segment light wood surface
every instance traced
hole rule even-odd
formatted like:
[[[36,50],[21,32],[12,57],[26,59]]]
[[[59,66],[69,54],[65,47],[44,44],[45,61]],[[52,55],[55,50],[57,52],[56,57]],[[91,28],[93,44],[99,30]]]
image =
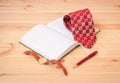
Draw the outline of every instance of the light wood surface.
[[[120,83],[120,0],[0,0],[0,83]],[[81,47],[78,47],[71,52],[65,57],[63,59],[66,61],[62,63],[64,64],[68,71],[68,76],[64,76],[63,72],[53,66],[49,65],[47,66],[38,64],[32,56],[27,56],[23,54],[23,52],[28,49],[17,42],[19,41],[19,40],[24,34],[26,32],[30,29],[37,24],[41,23],[46,24],[51,21],[72,11],[79,10],[77,9],[82,9],[84,8],[89,8],[91,11],[93,15],[96,27],[100,28],[101,32],[97,34],[97,41],[93,48],[89,51],[91,52],[97,49],[98,53],[95,57],[94,57],[77,68],[75,69],[72,68],[75,63],[81,59],[89,54],[84,51]]]

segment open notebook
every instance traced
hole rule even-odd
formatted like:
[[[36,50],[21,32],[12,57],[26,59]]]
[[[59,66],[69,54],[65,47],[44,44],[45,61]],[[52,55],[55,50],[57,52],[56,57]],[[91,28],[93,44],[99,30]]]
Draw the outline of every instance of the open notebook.
[[[49,23],[46,25],[41,24],[37,25],[34,27],[29,31],[20,39],[20,43],[21,43],[33,50],[44,57],[50,60],[53,59],[59,60],[60,59],[69,52],[75,47],[81,44],[78,44],[78,43],[74,41],[72,34],[69,30],[68,31],[64,25],[63,21],[63,17],[62,17],[58,19]],[[100,31],[98,30],[100,29],[96,29],[96,32]]]

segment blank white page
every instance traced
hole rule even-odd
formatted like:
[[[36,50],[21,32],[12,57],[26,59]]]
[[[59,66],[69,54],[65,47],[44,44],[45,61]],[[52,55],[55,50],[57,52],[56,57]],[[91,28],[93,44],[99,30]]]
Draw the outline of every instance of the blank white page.
[[[73,35],[72,34],[66,27],[63,22],[63,17],[61,17],[53,21],[48,23],[47,26],[59,32],[70,39],[74,41]]]
[[[36,52],[49,59],[49,60],[54,59],[58,60],[60,59],[67,53],[77,45],[74,44],[77,44],[73,41],[72,41],[65,37],[61,35],[57,32],[48,28],[47,26],[39,24],[40,25],[37,25],[34,27],[23,36],[20,41],[21,43],[30,48]]]

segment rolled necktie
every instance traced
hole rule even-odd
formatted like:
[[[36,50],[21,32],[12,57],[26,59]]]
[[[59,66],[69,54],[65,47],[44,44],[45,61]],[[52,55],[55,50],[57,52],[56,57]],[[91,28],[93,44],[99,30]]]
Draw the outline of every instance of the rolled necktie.
[[[92,14],[91,14],[89,9],[82,9],[84,10],[80,10],[73,12],[69,13],[69,14],[64,16],[63,20],[66,27],[66,28],[72,32],[75,42],[76,40],[79,44],[80,42],[84,47],[89,48],[90,48],[95,44],[96,40],[96,35],[95,31],[94,24],[92,17]]]

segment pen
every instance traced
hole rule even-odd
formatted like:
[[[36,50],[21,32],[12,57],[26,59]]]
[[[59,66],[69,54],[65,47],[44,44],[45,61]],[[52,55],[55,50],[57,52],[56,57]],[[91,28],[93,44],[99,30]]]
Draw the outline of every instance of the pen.
[[[73,68],[76,68],[77,67],[92,57],[98,52],[96,51],[93,52],[86,57],[81,60],[77,63],[76,64]]]

